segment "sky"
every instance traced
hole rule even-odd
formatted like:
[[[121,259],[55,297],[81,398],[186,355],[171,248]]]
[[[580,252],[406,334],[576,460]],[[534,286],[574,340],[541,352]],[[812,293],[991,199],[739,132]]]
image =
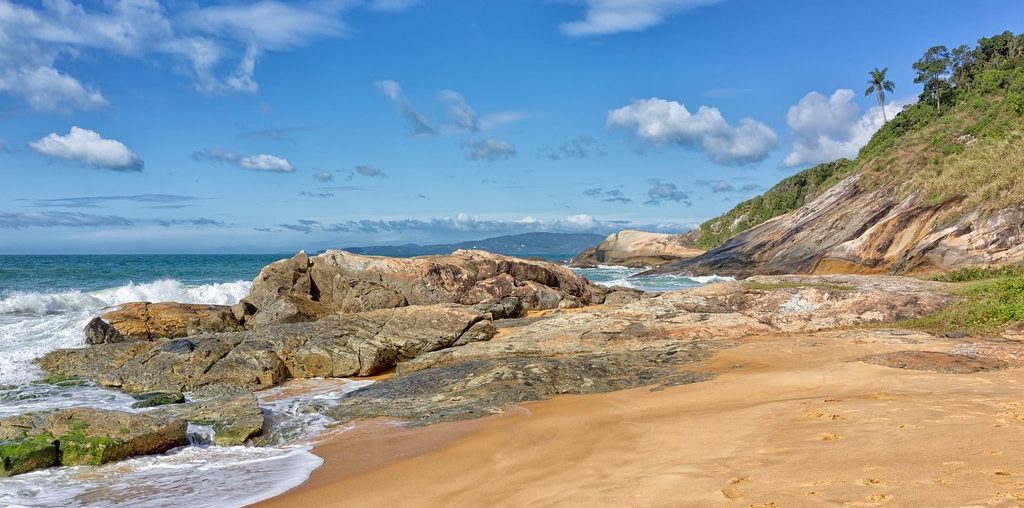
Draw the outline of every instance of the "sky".
[[[910,65],[932,44],[956,46],[1007,30],[1021,32],[1024,3],[980,0],[967,7],[956,1],[577,0],[352,0],[225,2],[133,0],[0,2],[0,253],[272,253],[363,245],[449,242],[531,231],[610,233],[625,228],[682,233],[812,164],[854,155],[883,121],[876,98],[863,96],[870,69],[885,66],[897,87],[884,104],[889,119],[919,94]]]

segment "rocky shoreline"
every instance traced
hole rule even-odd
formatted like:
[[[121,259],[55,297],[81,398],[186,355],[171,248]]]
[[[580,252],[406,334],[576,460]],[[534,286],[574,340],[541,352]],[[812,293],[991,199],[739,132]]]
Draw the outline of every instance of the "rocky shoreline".
[[[88,347],[53,351],[37,361],[54,378],[77,378],[136,394],[155,407],[134,413],[104,410],[64,410],[0,419],[0,474],[9,475],[57,465],[100,464],[134,455],[158,453],[185,443],[187,423],[213,426],[215,445],[260,444],[264,420],[254,393],[294,379],[390,375],[386,378],[349,394],[332,407],[317,408],[340,423],[384,416],[417,426],[500,413],[510,405],[562,395],[607,392],[640,387],[660,388],[705,381],[716,375],[702,366],[720,352],[749,337],[840,329],[920,317],[944,307],[952,298],[948,284],[892,276],[765,276],[660,294],[597,286],[562,266],[473,251],[408,259],[378,258],[332,251],[316,256],[299,255],[267,265],[253,283],[250,294],[233,308],[176,304],[128,304],[101,316],[87,326]],[[914,368],[908,360],[875,358],[866,361],[903,368]],[[915,358],[917,367],[943,363],[939,358]],[[987,368],[1005,368],[1006,362],[980,361]],[[995,357],[998,348],[974,356]]]

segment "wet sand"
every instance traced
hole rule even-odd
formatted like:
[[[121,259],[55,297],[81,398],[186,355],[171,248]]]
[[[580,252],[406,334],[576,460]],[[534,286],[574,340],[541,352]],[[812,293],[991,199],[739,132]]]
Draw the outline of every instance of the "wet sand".
[[[560,397],[511,409],[503,416],[403,431],[386,422],[369,422],[334,437],[314,449],[326,462],[305,484],[259,506],[711,506],[774,507],[809,506],[1024,506],[1024,368],[966,374],[946,374],[890,368],[854,361],[866,355],[909,349],[944,349],[950,344],[902,344],[899,339],[873,340],[815,336],[746,338],[739,347],[723,351],[705,367],[720,373],[712,381],[660,390],[638,389],[605,394]]]

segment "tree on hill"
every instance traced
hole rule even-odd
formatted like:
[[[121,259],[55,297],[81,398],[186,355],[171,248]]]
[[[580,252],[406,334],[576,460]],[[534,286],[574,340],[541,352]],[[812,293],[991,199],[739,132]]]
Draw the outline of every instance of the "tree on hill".
[[[875,93],[880,107],[882,111],[883,123],[887,122],[884,105],[885,93],[894,91],[894,83],[890,80],[886,79],[886,75],[888,67],[881,69],[876,68],[869,72],[871,79],[868,81],[869,85],[865,92],[865,96]]]
[[[948,81],[950,63],[950,56],[946,46],[939,45],[929,48],[921,58],[911,66],[917,73],[913,83],[924,83],[924,88],[921,96],[922,100],[934,100],[937,111],[941,113],[941,100],[952,90]]]

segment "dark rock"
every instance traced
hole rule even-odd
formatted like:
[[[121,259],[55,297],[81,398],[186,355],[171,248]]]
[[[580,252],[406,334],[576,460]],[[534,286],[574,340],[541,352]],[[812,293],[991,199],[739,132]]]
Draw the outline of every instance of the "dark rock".
[[[132,408],[147,408],[161,406],[171,404],[176,404],[183,403],[185,399],[183,394],[179,392],[150,392],[148,393],[138,394],[133,397],[139,401],[132,404]]]
[[[999,359],[986,357],[928,351],[901,351],[870,356],[860,360],[864,362],[888,367],[912,370],[923,370],[944,373],[951,373],[960,374],[1004,369],[1008,367],[1007,363]]]

